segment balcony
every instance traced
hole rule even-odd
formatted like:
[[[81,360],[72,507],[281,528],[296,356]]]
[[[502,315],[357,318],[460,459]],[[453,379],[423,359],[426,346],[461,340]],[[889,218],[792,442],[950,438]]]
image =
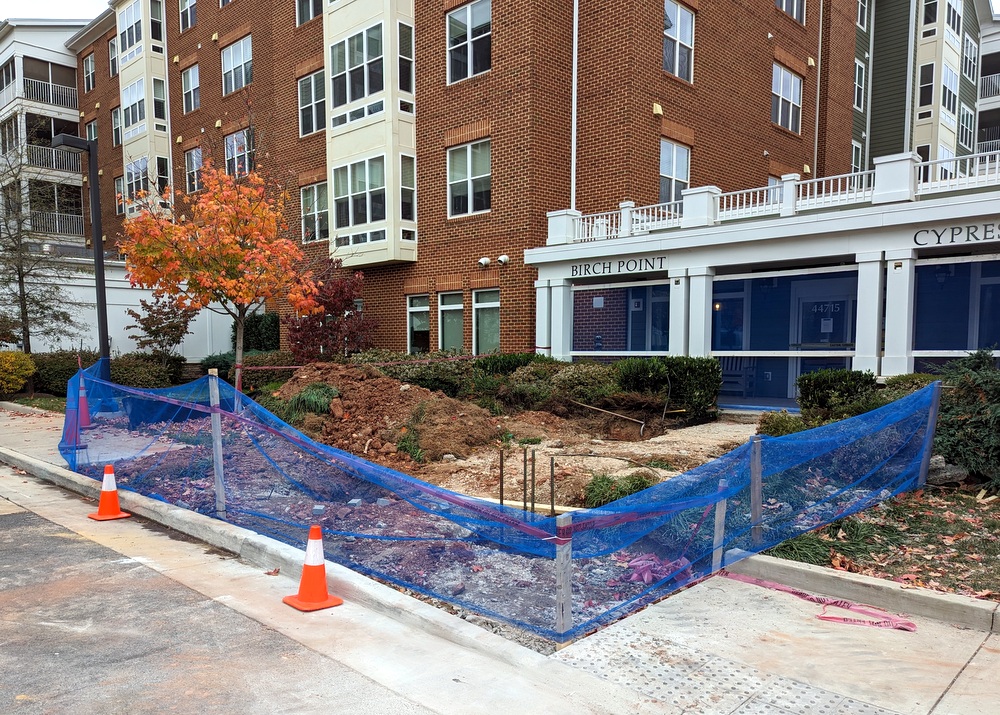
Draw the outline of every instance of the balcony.
[[[84,221],[82,215],[77,215],[38,211],[31,211],[31,230],[36,233],[83,237],[84,233]]]
[[[980,77],[980,99],[985,99],[993,97],[1000,96],[1000,74],[985,75]]]
[[[585,215],[574,212],[559,211],[549,214],[549,245],[618,239],[681,228],[712,226],[733,222],[772,217],[787,217],[806,211],[833,210],[860,205],[919,200],[923,196],[981,188],[1000,188],[1000,140],[994,148],[974,155],[923,162],[915,155],[903,154],[874,160],[877,169],[802,181],[797,174],[786,175],[778,185],[724,193],[714,186],[693,188],[683,191],[683,201],[636,208],[633,202],[623,202],[616,211]]]
[[[81,170],[80,154],[44,146],[26,145],[26,163],[33,167],[71,172],[79,174]]]
[[[23,82],[24,90],[22,95],[25,99],[72,109],[78,109],[77,88],[66,86],[25,78]]]

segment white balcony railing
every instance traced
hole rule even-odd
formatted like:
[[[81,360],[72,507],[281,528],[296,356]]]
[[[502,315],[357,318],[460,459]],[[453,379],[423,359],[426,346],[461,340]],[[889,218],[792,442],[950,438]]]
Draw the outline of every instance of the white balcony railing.
[[[77,88],[24,78],[24,95],[25,99],[31,100],[73,109],[78,108]]]
[[[916,194],[919,196],[942,192],[996,185],[1000,184],[1000,153],[993,152],[946,159],[942,159],[920,163],[916,167]]]
[[[17,82],[12,82],[0,90],[0,110],[15,99],[17,95]]]
[[[996,139],[994,140],[984,141],[977,143],[977,152],[981,154],[984,153],[991,153],[1000,152],[1000,139]]]
[[[44,146],[27,145],[26,150],[27,162],[30,166],[79,173],[81,169],[80,154]]]
[[[803,210],[831,207],[870,201],[874,185],[874,170],[820,178],[797,182],[796,209]]]
[[[718,221],[735,220],[777,214],[781,211],[781,186],[776,186],[766,187],[723,193],[718,196]]]
[[[990,150],[967,156],[923,162],[914,154],[902,154],[874,160],[876,168],[872,170],[802,181],[794,175],[788,176],[778,185],[725,193],[714,187],[699,187],[685,191],[683,201],[636,208],[631,201],[620,203],[619,210],[582,216],[574,211],[550,213],[549,245],[620,238],[678,228],[712,226],[731,221],[758,218],[793,216],[802,211],[916,200],[925,195],[989,187],[1000,191],[1000,140],[988,143]]]
[[[1000,95],[1000,74],[985,75],[980,77],[980,98],[985,99]]]
[[[36,233],[41,233],[74,236],[84,236],[83,216],[51,212],[31,211],[31,230]]]

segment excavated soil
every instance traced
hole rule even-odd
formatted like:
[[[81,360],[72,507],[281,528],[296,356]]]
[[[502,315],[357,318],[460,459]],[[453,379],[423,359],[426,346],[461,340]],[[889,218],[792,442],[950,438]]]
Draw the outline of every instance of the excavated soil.
[[[662,480],[713,459],[744,442],[755,433],[755,423],[730,417],[693,426],[649,412],[643,425],[607,414],[584,410],[563,417],[547,412],[523,412],[513,416],[496,417],[476,405],[384,376],[372,367],[316,363],[301,369],[274,395],[286,401],[311,384],[320,382],[335,386],[340,393],[326,415],[308,415],[302,430],[317,440],[449,489],[479,497],[500,498],[501,460],[505,501],[512,502],[532,501],[531,482],[536,504],[550,504],[554,477],[556,505],[582,506],[584,486],[597,474],[617,476],[641,470]],[[419,444],[419,450],[400,451],[396,444]]]

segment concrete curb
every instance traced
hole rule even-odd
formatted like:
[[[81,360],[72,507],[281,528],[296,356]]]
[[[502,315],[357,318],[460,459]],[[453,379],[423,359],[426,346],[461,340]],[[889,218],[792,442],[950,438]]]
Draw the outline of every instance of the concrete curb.
[[[890,581],[757,554],[726,565],[727,570],[811,592],[818,592],[832,597],[855,601],[890,611],[935,619],[964,627],[1000,634],[1000,603],[980,600],[971,597],[937,592],[921,588],[909,587]]]
[[[0,401],[0,408],[9,412],[32,414],[44,414],[48,415],[55,414],[59,414],[47,410],[12,402]]]
[[[326,561],[327,582],[331,593],[426,632],[516,667],[535,668],[544,656],[426,603],[332,562]],[[233,553],[250,564],[269,570],[279,566],[282,573],[297,578],[304,564],[304,547],[300,549],[252,531],[124,489],[119,489],[119,499],[122,509],[192,537],[217,548]],[[78,474],[69,470],[0,446],[0,461],[24,471],[34,477],[95,500],[100,497],[101,481]]]

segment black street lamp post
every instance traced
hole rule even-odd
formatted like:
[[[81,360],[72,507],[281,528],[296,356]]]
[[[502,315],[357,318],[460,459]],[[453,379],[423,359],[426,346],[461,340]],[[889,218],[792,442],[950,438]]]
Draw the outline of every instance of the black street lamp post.
[[[101,367],[101,378],[110,381],[110,342],[108,324],[107,295],[106,289],[101,214],[97,142],[62,133],[55,136],[52,141],[52,149],[60,148],[75,153],[88,152],[88,176],[91,214],[92,244],[94,255],[95,280],[97,299],[97,321]]]

